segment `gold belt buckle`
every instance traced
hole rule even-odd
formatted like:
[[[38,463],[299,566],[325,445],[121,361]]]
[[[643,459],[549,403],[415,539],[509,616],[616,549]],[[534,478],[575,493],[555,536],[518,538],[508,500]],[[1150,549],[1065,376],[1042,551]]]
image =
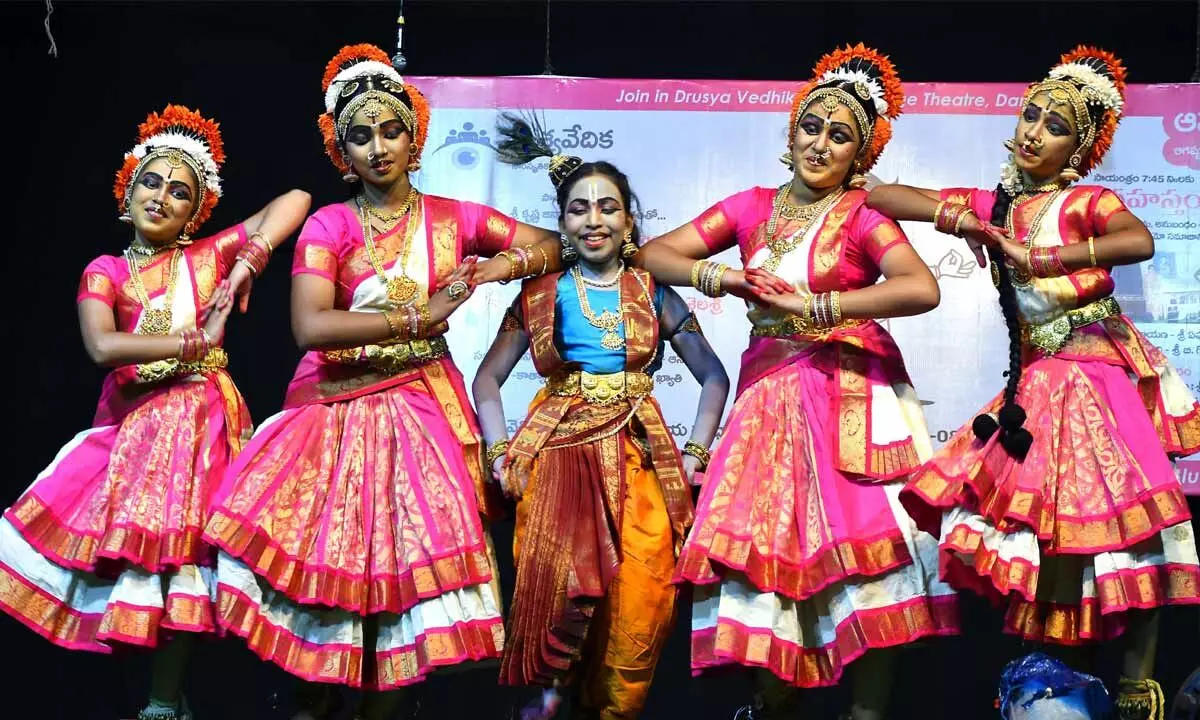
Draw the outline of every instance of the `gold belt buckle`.
[[[424,361],[433,358],[434,354],[433,344],[427,339],[415,339],[410,342],[410,347],[412,352],[412,356],[418,361]]]
[[[596,374],[580,371],[580,390],[585,399],[595,404],[602,405],[621,399],[625,394],[625,373]]]

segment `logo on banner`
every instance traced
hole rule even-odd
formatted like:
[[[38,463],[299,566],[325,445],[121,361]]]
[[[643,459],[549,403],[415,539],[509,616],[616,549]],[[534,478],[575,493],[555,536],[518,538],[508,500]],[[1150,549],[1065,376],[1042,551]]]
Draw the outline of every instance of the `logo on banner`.
[[[494,149],[486,129],[475,130],[475,125],[471,122],[464,122],[459,130],[451,129],[442,143],[432,154],[436,154],[444,149],[451,148],[453,165],[461,169],[468,170],[476,167],[479,163],[481,157],[479,147]]]
[[[1164,159],[1170,164],[1200,171],[1200,115],[1191,111],[1183,111],[1171,116],[1163,116],[1163,127],[1168,137],[1163,149]]]

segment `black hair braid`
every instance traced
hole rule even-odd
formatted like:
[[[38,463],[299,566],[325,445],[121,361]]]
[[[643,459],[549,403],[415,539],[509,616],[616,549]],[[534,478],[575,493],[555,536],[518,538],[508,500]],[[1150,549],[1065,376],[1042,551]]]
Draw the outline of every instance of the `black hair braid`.
[[[1017,299],[1010,272],[1005,263],[1005,255],[998,248],[988,248],[989,261],[995,264],[999,278],[998,299],[1008,332],[1009,346],[1009,367],[1005,373],[1007,380],[1003,396],[1004,401],[997,418],[984,414],[976,417],[973,423],[973,430],[977,438],[985,442],[999,430],[1001,444],[1012,457],[1019,461],[1023,461],[1032,443],[1032,435],[1023,425],[1027,415],[1016,399],[1022,372],[1022,344],[1020,320]],[[1003,226],[1014,198],[1002,186],[997,188],[997,195],[991,217],[991,224]]]

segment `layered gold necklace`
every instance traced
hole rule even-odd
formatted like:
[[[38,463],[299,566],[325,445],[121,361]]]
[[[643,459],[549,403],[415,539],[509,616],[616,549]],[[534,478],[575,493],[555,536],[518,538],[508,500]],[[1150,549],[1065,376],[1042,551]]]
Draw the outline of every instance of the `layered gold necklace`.
[[[617,331],[622,321],[622,296],[620,282],[625,271],[623,262],[613,280],[600,282],[584,278],[578,264],[573,266],[571,272],[574,282],[581,311],[588,323],[603,332],[600,344],[605,350],[618,350],[626,344]],[[606,309],[598,316],[590,306],[585,285],[600,288],[616,287],[618,313]]]
[[[385,285],[389,302],[394,306],[402,306],[411,305],[416,298],[419,287],[418,283],[407,275],[407,266],[413,243],[413,239],[419,223],[419,192],[413,187],[399,209],[391,213],[386,213],[373,205],[362,195],[356,197],[367,257],[378,278]],[[370,217],[374,217],[387,225],[393,225],[405,216],[409,215],[408,221],[398,258],[396,262],[398,274],[392,277],[387,276],[375,245]]]
[[[771,253],[761,268],[770,272],[775,272],[785,256],[797,247],[812,224],[826,212],[844,194],[844,190],[840,189],[830,193],[816,202],[800,206],[790,202],[791,181],[778,189],[774,199],[772,212],[766,230],[766,244]],[[800,222],[800,227],[785,238],[776,238],[776,231],[779,217]]]
[[[147,263],[158,254],[168,249],[159,250],[138,245],[130,245],[124,253],[130,275],[130,282],[135,295],[143,310],[135,332],[144,335],[168,335],[173,325],[173,303],[177,280],[178,263],[183,254],[180,248],[172,245],[173,252],[168,265],[164,305],[162,309],[151,308],[148,293],[141,277],[141,262]],[[145,259],[139,263],[138,255]]]

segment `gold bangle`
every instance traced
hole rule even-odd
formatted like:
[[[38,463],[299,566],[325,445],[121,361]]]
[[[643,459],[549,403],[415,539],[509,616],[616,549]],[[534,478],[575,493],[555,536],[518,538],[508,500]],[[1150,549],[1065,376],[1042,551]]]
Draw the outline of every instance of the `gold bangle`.
[[[513,281],[515,278],[516,262],[508,250],[505,250],[495,254],[495,258],[503,258],[508,261],[510,267],[508,276],[506,280],[502,281],[502,283],[507,283]]]
[[[509,439],[502,439],[493,443],[487,447],[485,455],[489,468],[498,458],[506,454],[509,447]]]
[[[248,235],[248,242],[253,242],[256,238],[262,242],[262,247],[269,256],[273,251],[273,247],[265,233],[258,231],[254,231]]]
[[[718,263],[713,276],[712,297],[719,297],[723,295],[722,288],[723,275],[728,268],[727,265]]]
[[[969,207],[962,212],[961,212],[956,221],[953,234],[958,237],[963,237],[961,226],[965,218],[969,215],[975,215],[974,211]]]
[[[535,247],[541,255],[543,262],[542,269],[540,275],[545,275],[548,269],[548,256],[545,250],[539,245]]]
[[[933,221],[936,227],[938,223],[942,210],[948,201],[946,200],[940,200],[937,204],[934,211],[933,216]]]
[[[431,314],[427,304],[422,304],[416,307],[417,329],[413,336],[417,337],[426,337],[432,323]]]
[[[1097,267],[1098,263],[1095,251],[1095,241],[1094,237],[1089,237],[1087,242],[1088,244],[1090,267]]]
[[[696,261],[692,264],[690,279],[691,277],[691,286],[699,291],[700,287],[700,275],[707,261],[700,260],[702,261]]]
[[[829,300],[831,312],[831,326],[835,327],[841,324],[842,320],[842,313],[840,303],[840,291],[832,291],[829,295]]]
[[[389,338],[394,339],[404,339],[404,326],[399,317],[396,317],[404,310],[393,310],[382,313],[389,329]]]
[[[682,451],[685,454],[691,455],[700,461],[702,469],[706,468],[709,464],[711,460],[711,452],[706,448],[700,444],[692,440],[687,440]]]

